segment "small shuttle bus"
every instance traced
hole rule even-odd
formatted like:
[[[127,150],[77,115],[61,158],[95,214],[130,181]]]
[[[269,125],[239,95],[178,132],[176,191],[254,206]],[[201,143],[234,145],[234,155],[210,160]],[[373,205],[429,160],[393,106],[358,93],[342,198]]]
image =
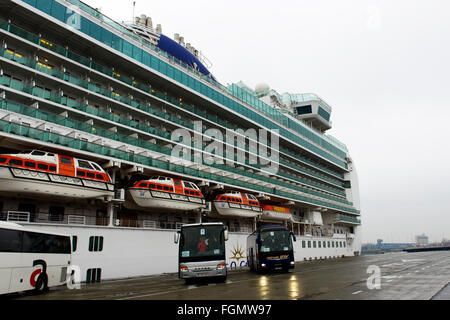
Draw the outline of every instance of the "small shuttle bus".
[[[217,277],[225,281],[227,276],[227,272],[225,252],[225,241],[228,240],[228,229],[221,223],[202,223],[198,224],[186,224],[182,226],[180,231],[175,234],[174,242],[179,244],[179,252],[178,256],[179,266],[179,277],[186,280],[187,283],[190,279],[210,277]]]
[[[0,222],[0,294],[5,294],[30,290],[43,291],[50,287],[62,285],[66,283],[67,271],[71,261],[71,238],[68,236],[31,230],[15,223]]]
[[[290,269],[294,268],[295,264],[292,240],[296,241],[295,235],[282,225],[264,225],[247,237],[247,260],[250,270],[259,272],[264,271],[268,271],[281,270],[286,272]]]

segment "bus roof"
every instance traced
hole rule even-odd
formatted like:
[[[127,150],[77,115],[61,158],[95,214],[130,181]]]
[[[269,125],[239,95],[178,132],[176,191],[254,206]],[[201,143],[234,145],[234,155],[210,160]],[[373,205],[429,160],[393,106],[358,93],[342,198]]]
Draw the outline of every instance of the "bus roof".
[[[16,223],[0,221],[0,228],[14,230],[21,231],[25,231],[37,233],[53,235],[70,237],[70,235],[52,232],[47,231],[43,230],[32,229]]]

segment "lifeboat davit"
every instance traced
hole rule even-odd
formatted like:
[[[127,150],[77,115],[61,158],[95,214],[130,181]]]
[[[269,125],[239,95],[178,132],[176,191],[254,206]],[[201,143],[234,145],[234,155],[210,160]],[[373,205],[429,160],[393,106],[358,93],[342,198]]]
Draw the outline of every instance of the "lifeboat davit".
[[[206,202],[202,193],[196,184],[191,182],[173,178],[161,176],[145,180],[141,180],[133,184],[133,186],[127,189],[128,196],[134,201],[128,201],[123,205],[129,209],[134,209],[138,208],[143,209],[147,208],[152,209],[167,209],[185,211],[200,209],[205,207]]]
[[[0,191],[7,192],[12,192],[22,194],[34,194],[75,198],[97,198],[114,197],[114,186],[109,175],[95,162],[75,158],[70,156],[60,155],[54,153],[36,150],[26,151],[16,154],[0,154]]]
[[[289,208],[277,206],[269,205],[264,205],[263,204],[262,209],[261,219],[274,220],[290,220],[292,217],[291,213],[289,209]]]
[[[248,194],[235,191],[231,191],[217,196],[214,201],[214,205],[217,213],[223,216],[228,216],[241,217],[252,218],[256,217],[261,214],[262,209],[261,208],[259,202],[255,196],[251,194]]]

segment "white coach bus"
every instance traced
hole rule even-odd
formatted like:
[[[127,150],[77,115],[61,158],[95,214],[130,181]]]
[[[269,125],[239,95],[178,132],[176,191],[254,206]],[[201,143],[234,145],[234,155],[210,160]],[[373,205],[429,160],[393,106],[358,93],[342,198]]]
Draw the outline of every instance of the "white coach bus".
[[[71,238],[68,236],[50,233],[44,233],[40,231],[35,231],[14,223],[0,222],[0,294],[5,294],[30,290],[43,291],[50,287],[66,284],[66,275],[71,259]]]

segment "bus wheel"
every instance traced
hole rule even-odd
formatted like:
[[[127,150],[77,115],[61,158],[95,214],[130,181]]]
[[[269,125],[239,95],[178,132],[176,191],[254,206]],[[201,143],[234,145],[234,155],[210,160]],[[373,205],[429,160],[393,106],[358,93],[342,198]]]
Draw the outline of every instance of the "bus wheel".
[[[40,274],[36,282],[35,291],[41,293],[47,290],[48,288],[48,278],[46,274]]]

